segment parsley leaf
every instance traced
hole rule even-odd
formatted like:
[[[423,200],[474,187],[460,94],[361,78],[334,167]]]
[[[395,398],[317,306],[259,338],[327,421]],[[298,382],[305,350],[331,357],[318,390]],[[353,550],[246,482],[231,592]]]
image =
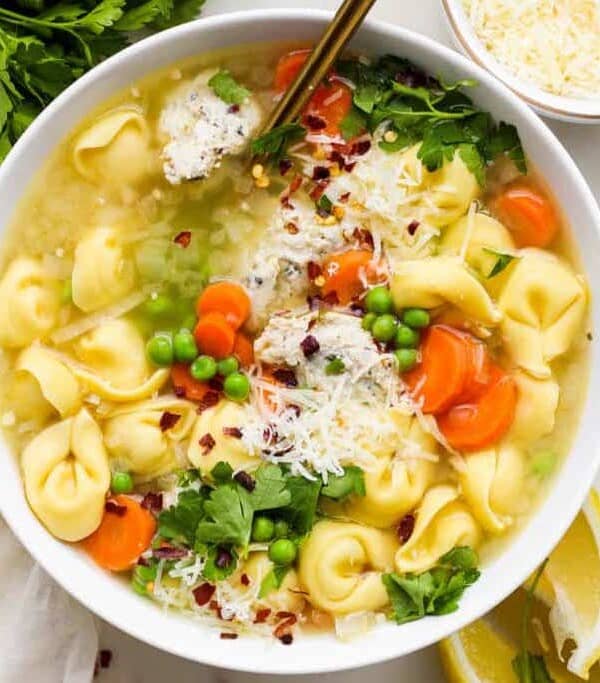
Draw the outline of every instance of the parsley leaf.
[[[322,487],[321,491],[321,495],[336,500],[341,500],[351,495],[365,496],[366,490],[364,479],[364,473],[362,469],[356,466],[348,466],[344,468],[344,474],[340,476],[330,476],[327,484]]]
[[[220,70],[208,80],[208,85],[219,98],[228,104],[232,104],[241,105],[250,96],[251,92],[236,81],[229,71],[225,70]]]
[[[422,618],[428,615],[442,615],[457,611],[459,600],[467,587],[473,584],[481,575],[476,568],[478,560],[475,552],[466,546],[454,549],[439,559],[438,565],[430,570],[417,575],[410,574],[400,575],[393,573],[383,575],[382,580],[389,596],[392,610],[391,616],[399,625]]]
[[[218,484],[226,483],[231,481],[233,476],[233,469],[229,463],[224,461],[220,461],[213,467],[210,473],[213,480]]]
[[[119,31],[129,32],[134,31],[139,31],[149,24],[168,17],[173,10],[173,0],[149,0],[127,10],[115,24],[114,28]]]
[[[319,198],[316,203],[317,208],[319,212],[325,215],[330,215],[333,210],[333,204],[330,198],[326,194],[322,194]]]
[[[287,488],[286,480],[280,467],[275,464],[264,464],[256,471],[255,487],[249,496],[252,507],[254,511],[259,511],[284,507],[290,504],[292,497],[290,492]]]
[[[487,280],[494,277],[506,269],[513,260],[520,258],[519,256],[498,251],[494,249],[484,247],[483,251],[497,257],[497,259],[489,274],[487,276]]]
[[[306,129],[298,123],[288,123],[274,128],[263,135],[254,139],[251,146],[251,150],[254,155],[265,156],[270,156],[276,161],[280,159],[290,145],[304,138],[306,134]]]
[[[349,111],[341,122],[339,127],[341,133],[345,140],[349,140],[359,135],[366,130],[366,118],[356,106],[352,106]]]
[[[325,371],[326,375],[338,375],[343,373],[347,369],[344,362],[340,357],[332,356],[334,357],[328,358],[328,362],[325,367]]]
[[[179,493],[177,503],[159,514],[158,521],[158,535],[166,539],[170,539],[176,542],[185,544],[191,547],[194,546],[198,524],[204,516],[204,504],[206,497],[206,489],[188,489]]]
[[[261,583],[258,596],[260,598],[264,598],[272,592],[280,588],[284,579],[291,567],[288,565],[286,566],[274,565],[270,571],[265,575]]]
[[[322,485],[320,480],[311,481],[301,476],[289,476],[286,481],[287,489],[291,495],[291,499],[289,505],[278,510],[278,515],[290,523],[295,532],[299,534],[303,534],[308,533],[314,524],[316,513],[319,495]]]
[[[251,532],[253,512],[248,493],[241,486],[225,484],[213,490],[204,504],[205,517],[198,525],[196,533],[196,541],[211,544],[228,544],[245,548],[248,544]]]

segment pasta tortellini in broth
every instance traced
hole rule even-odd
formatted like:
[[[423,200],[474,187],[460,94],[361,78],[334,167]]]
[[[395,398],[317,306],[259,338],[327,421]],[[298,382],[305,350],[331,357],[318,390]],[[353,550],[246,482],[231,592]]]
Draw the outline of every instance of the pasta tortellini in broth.
[[[107,183],[113,185],[134,184],[142,180],[150,174],[155,164],[150,144],[151,140],[149,128],[145,118],[137,108],[128,107],[112,111],[95,120],[77,139],[74,146],[73,155],[74,164],[78,172],[87,179],[96,183]]]
[[[72,277],[72,296],[74,304],[85,312],[92,312],[107,306],[128,294],[134,286],[135,276],[133,261],[126,253],[115,229],[108,227],[101,227],[95,229],[82,238],[76,247]]]
[[[36,339],[44,337],[56,323],[60,305],[57,282],[52,279],[45,270],[40,261],[33,258],[21,257],[11,262],[0,283],[0,342],[3,346],[15,348],[27,346]]]
[[[581,326],[586,304],[586,292],[582,282],[565,263],[551,253],[534,248],[523,250],[517,263],[512,266],[510,275],[499,297],[498,305],[504,315],[501,330],[506,349],[513,362],[536,377],[546,378],[551,376],[550,362],[568,350]]]
[[[507,437],[511,442],[532,443],[544,436],[551,433],[554,428],[556,412],[558,407],[560,389],[557,381],[552,377],[541,379],[532,376],[524,372],[515,372],[514,377],[518,392],[518,399],[513,422]]]
[[[110,481],[108,459],[100,429],[89,413],[83,408],[77,415],[52,425],[37,435],[24,449],[21,462],[27,498],[33,511],[55,537],[68,541],[77,541],[89,535],[98,527],[103,514],[105,497]]]
[[[452,485],[444,484],[428,489],[416,513],[416,523],[412,534],[407,542],[399,548],[395,556],[395,566],[400,573],[411,572],[419,573],[427,570],[434,566],[441,557],[455,547],[464,546],[477,547],[481,539],[481,531],[468,507],[459,500],[458,490]]]
[[[375,529],[352,523],[321,521],[316,524],[300,550],[299,571],[300,582],[308,592],[308,599],[314,606],[338,615],[362,611],[371,611],[380,609],[388,603],[388,597],[381,579],[382,573],[390,571],[393,567],[394,555],[398,545],[393,532]]]

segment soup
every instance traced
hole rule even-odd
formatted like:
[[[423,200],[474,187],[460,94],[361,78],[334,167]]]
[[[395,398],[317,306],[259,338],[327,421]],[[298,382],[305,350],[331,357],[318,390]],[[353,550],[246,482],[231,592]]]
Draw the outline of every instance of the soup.
[[[33,512],[53,536],[76,545],[102,567],[126,577],[142,598],[214,623],[226,638],[249,632],[272,634],[288,645],[302,628],[333,628],[344,638],[387,618],[402,623],[455,610],[489,553],[498,552],[534,509],[570,443],[582,399],[581,378],[586,376],[586,288],[565,226],[542,177],[528,169],[516,129],[477,109],[464,91],[474,84],[437,81],[403,58],[354,56],[342,60],[314,94],[299,121],[260,135],[261,122],[306,59],[307,50],[271,45],[231,51],[193,60],[147,78],[103,105],[61,144],[34,180],[4,241],[0,304],[2,359],[2,427],[21,464],[25,494]]]

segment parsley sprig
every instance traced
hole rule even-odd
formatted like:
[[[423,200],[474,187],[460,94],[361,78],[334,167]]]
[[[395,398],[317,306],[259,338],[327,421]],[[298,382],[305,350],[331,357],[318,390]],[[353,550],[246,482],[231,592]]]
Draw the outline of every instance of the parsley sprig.
[[[97,1],[75,0],[68,2],[53,0],[16,0],[0,6],[0,161],[7,155],[12,146],[41,110],[63,90],[86,71],[107,57],[125,47],[133,34],[141,31],[152,32],[190,20],[198,14],[205,0],[105,0]]]

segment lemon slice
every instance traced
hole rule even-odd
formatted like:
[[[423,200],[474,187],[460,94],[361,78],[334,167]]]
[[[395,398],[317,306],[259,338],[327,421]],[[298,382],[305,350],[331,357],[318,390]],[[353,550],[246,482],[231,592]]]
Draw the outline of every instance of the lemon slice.
[[[591,668],[600,657],[600,499],[597,491],[592,491],[584,507],[551,556],[536,590],[533,606],[528,647],[532,653],[543,655],[548,671],[556,683],[575,683],[583,678],[594,683],[600,683],[600,667]],[[520,588],[488,615],[440,643],[440,652],[448,680],[454,683],[516,683],[517,678],[512,668],[512,662],[519,650],[520,622],[527,592]]]

